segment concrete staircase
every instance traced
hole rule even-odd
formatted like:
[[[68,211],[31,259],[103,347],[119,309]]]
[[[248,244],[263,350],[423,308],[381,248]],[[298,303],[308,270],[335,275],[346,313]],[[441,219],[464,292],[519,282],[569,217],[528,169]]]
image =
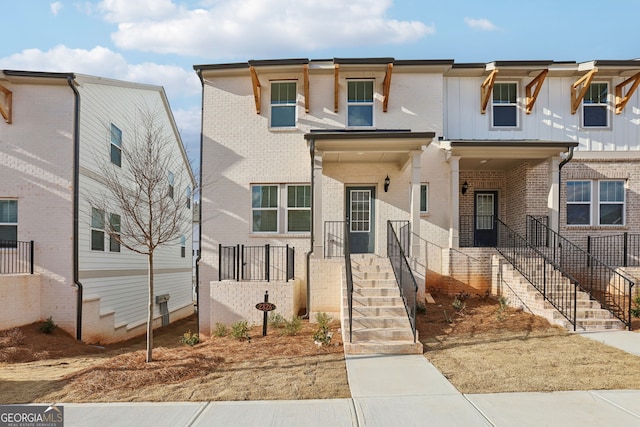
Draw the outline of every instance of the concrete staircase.
[[[500,264],[502,284],[500,294],[508,298],[508,305],[517,307],[547,319],[551,323],[573,330],[573,326],[552,304],[548,302],[538,290],[508,262],[499,256],[495,257],[503,260]],[[626,329],[624,324],[609,311],[602,308],[599,302],[591,299],[586,292],[578,290],[576,298],[576,332],[590,332]],[[556,284],[552,286],[547,286],[546,292],[552,298],[557,296],[560,300],[563,295],[572,295],[573,285],[556,270],[548,266],[547,273],[547,278],[554,277],[549,281]],[[573,302],[571,297],[565,304],[569,310],[573,310]],[[542,276],[542,270],[540,269],[539,275]]]
[[[352,272],[354,285],[352,319],[352,342],[349,342],[349,320],[347,290],[346,280],[343,280],[343,307],[342,326],[345,354],[423,354],[423,346],[418,340],[414,343],[413,334],[404,304],[399,291],[389,259],[370,254],[362,255],[352,255]]]

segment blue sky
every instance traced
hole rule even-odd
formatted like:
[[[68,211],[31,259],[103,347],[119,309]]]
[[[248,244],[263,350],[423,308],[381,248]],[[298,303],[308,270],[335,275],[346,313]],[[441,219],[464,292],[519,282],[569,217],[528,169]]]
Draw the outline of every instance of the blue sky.
[[[640,10],[640,0],[618,0],[612,3],[590,0],[447,0],[114,0],[91,1],[73,0],[1,0],[2,4],[2,27],[3,41],[0,45],[0,69],[72,72],[164,86],[189,155],[195,159],[199,145],[200,113],[200,83],[193,70],[193,64],[220,63],[272,58],[392,57],[399,59],[453,59],[457,62],[484,62],[529,59],[587,61],[595,59],[640,59],[637,23]]]

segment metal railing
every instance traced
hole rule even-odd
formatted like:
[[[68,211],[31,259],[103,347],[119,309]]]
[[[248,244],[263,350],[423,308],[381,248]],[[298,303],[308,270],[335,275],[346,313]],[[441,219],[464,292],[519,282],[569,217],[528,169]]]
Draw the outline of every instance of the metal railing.
[[[0,274],[34,274],[34,241],[24,241],[0,240]]]
[[[410,243],[411,234],[410,221],[406,220],[389,220],[395,232],[395,230],[400,243],[400,245],[406,256],[410,256]]]
[[[568,274],[563,275],[559,265],[545,255],[545,253],[534,246],[525,238],[514,231],[499,219],[495,219],[498,230],[498,243],[495,247],[501,255],[541,293],[544,299],[552,305],[572,324],[574,332],[576,330],[577,308],[577,297],[578,281]]]
[[[602,307],[608,310],[631,330],[631,318],[632,298],[634,283],[630,278],[626,277],[614,268],[604,262],[560,235],[535,218],[528,215],[527,220],[527,228],[533,230],[537,235],[548,235],[548,245],[536,247],[564,272],[575,279],[583,291],[588,293],[590,297],[598,301]]]
[[[481,231],[485,229],[491,229],[496,219],[496,217],[492,215],[460,215],[459,220],[459,247],[479,247],[486,246],[479,237],[478,231]]]
[[[247,246],[243,245],[225,246],[219,244],[219,280],[254,281],[287,281],[293,279],[295,274],[295,248],[288,246],[272,246],[268,244],[261,246]]]
[[[587,252],[611,266],[632,267],[636,267],[640,266],[640,234],[630,234],[626,232],[618,235],[600,236],[588,236],[587,241]]]
[[[344,257],[345,244],[346,240],[345,237],[349,234],[344,232],[345,226],[345,221],[324,221],[324,235],[323,239],[324,245],[324,258]]]
[[[353,315],[353,280],[350,249],[349,238],[349,218],[347,217],[346,221],[343,221],[343,231],[344,251],[343,249],[345,264],[345,269],[347,288],[348,312],[349,338],[349,342],[352,343]]]
[[[394,229],[393,222],[388,220],[387,225],[387,255],[391,263],[402,298],[404,302],[409,321],[411,326],[414,340],[416,343],[416,304],[418,287],[405,254],[402,243]],[[407,235],[410,234],[408,224],[401,226],[406,228]]]

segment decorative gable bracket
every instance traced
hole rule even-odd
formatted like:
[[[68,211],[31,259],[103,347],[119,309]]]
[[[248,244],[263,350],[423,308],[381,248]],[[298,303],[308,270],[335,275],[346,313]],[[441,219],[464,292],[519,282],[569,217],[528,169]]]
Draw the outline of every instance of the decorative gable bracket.
[[[616,86],[615,91],[616,101],[616,105],[615,114],[621,114],[624,108],[640,84],[640,71],[634,75]],[[632,83],[633,83],[625,95],[623,96],[624,87]]]
[[[548,73],[548,69],[545,69],[536,76],[526,87],[526,114],[531,114],[533,108],[543,84],[546,77]]]
[[[575,82],[571,87],[571,114],[575,114],[586,93],[588,89],[590,84],[598,70],[595,67],[582,77]],[[579,94],[577,91],[581,84],[582,86]]]
[[[390,92],[391,79],[393,68],[393,63],[387,63],[387,70],[383,82],[383,95],[384,99],[383,104],[383,112],[387,112],[388,107],[388,103]]]
[[[10,124],[12,123],[12,92],[0,84],[0,94],[3,96],[0,96],[0,113],[7,123]]]
[[[495,82],[498,71],[498,69],[494,69],[484,81],[481,86],[481,114],[485,114],[486,110]]]
[[[261,109],[261,86],[254,66],[250,66],[249,69],[251,77],[253,90],[256,109],[256,113],[260,115]]]

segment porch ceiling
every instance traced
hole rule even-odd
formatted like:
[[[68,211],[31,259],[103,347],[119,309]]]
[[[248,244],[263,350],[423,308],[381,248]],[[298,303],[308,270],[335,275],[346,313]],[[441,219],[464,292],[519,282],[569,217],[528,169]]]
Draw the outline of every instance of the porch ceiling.
[[[535,165],[555,156],[559,156],[578,144],[577,142],[561,141],[522,140],[514,141],[483,141],[474,140],[470,141],[450,141],[449,153],[453,156],[460,156],[459,170],[496,171],[501,171],[510,169],[518,164],[527,161]]]

